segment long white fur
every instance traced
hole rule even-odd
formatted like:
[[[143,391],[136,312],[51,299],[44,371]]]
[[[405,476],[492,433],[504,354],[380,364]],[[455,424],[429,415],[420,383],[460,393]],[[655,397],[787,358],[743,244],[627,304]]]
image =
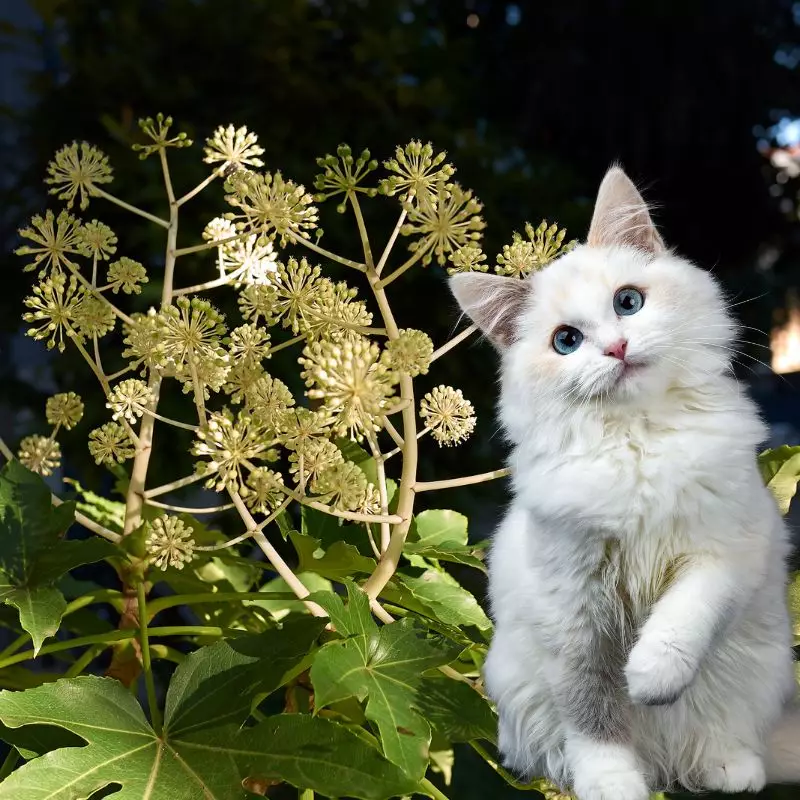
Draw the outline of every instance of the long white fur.
[[[726,791],[759,790],[766,780],[800,782],[800,714],[786,714],[796,688],[786,594],[788,535],[775,503],[759,477],[754,454],[767,434],[755,407],[730,374],[730,355],[735,329],[718,286],[709,274],[665,250],[657,232],[642,229],[643,200],[633,214],[626,177],[620,172],[626,217],[636,223],[636,237],[619,227],[616,206],[600,193],[614,224],[595,216],[595,247],[580,246],[530,278],[515,309],[517,333],[502,345],[501,420],[512,443],[513,501],[495,536],[490,558],[490,605],[496,628],[485,668],[486,685],[500,715],[499,745],[507,765],[523,775],[545,774],[563,786],[572,786],[581,800],[647,800],[649,790],[675,783]],[[633,617],[632,642],[617,642],[627,655],[623,678],[629,702],[630,737],[619,742],[589,738],[563,717],[556,688],[563,677],[563,653],[587,635],[585,619],[610,620]],[[503,292],[488,291],[487,276],[463,275],[453,279],[453,290],[465,311],[481,324],[501,318],[504,310],[489,307]],[[645,307],[636,315],[617,317],[611,304],[615,290],[632,285],[645,292]],[[551,347],[553,330],[564,324],[578,326],[586,338],[576,353],[560,356]],[[603,354],[606,347],[621,338],[628,339],[628,359],[640,368],[620,379],[620,362]],[[649,698],[673,695],[674,703],[656,706],[643,705]],[[469,298],[485,300],[480,308],[470,307]],[[585,583],[602,566],[601,580]],[[611,229],[621,245],[608,240]],[[592,586],[585,594],[573,587]]]

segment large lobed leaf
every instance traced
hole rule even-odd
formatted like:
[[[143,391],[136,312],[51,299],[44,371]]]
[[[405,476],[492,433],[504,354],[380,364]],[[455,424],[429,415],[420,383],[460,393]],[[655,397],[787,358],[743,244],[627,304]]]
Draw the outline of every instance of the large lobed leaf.
[[[783,514],[788,513],[791,502],[795,495],[800,474],[800,446],[791,446],[786,445],[773,449],[767,450],[759,455],[758,462],[762,477],[767,486],[771,489]]]

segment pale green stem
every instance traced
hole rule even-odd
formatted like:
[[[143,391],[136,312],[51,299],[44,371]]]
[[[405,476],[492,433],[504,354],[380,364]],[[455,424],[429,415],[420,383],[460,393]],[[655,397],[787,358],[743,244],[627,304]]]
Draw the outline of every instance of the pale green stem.
[[[381,513],[388,516],[388,492],[385,469],[385,461],[377,442],[374,434],[370,434],[367,438],[376,466],[378,482],[378,489],[381,506]],[[381,538],[380,553],[385,552],[388,547],[391,532],[389,524],[385,522],[381,524]]]
[[[301,342],[306,340],[306,336],[300,335],[291,338],[277,345],[270,347],[268,353],[268,357],[279,351],[297,343]]]
[[[407,209],[404,207],[395,226],[375,269],[376,275],[380,276],[385,266],[393,248],[403,223],[407,215]]]
[[[374,270],[374,263],[368,236],[366,228],[358,199],[354,192],[350,192],[348,195],[355,215],[364,254],[367,270],[370,271]]]
[[[396,448],[390,451],[384,455],[384,460],[387,460],[392,457],[404,451],[404,445]],[[431,428],[424,427],[422,431],[418,432],[416,435],[416,439],[417,441],[427,434],[431,432]]]
[[[404,399],[392,406],[384,412],[384,416],[388,417],[402,411],[411,404],[408,399]]]
[[[446,344],[435,350],[431,357],[430,362],[431,363],[444,355],[478,330],[477,325],[470,325],[470,326],[446,343]]]
[[[138,615],[139,623],[139,637],[141,648],[142,664],[145,681],[146,691],[152,726],[157,736],[161,736],[162,728],[161,712],[158,705],[153,677],[147,625],[148,620],[146,606],[146,591],[144,582],[140,581],[137,585]]]
[[[178,257],[220,247],[225,244],[236,241],[241,240],[253,235],[250,231],[242,233],[221,239],[207,242],[189,247],[176,249],[175,254]]]
[[[185,194],[176,201],[176,205],[180,206],[195,196],[202,191],[214,180],[222,175],[229,162],[225,162],[207,177],[191,190]]]
[[[105,199],[127,210],[132,213],[139,215],[160,226],[165,228],[169,227],[170,223],[137,207],[133,206],[106,192],[98,186],[93,186],[93,191],[96,195]]]
[[[143,363],[141,359],[133,363],[116,372],[107,376],[109,383],[113,382],[134,369],[140,364]]]
[[[188,361],[191,375],[193,394],[195,404],[199,420],[202,424],[207,421],[205,405],[205,401],[203,395],[203,389],[200,383],[195,364],[193,358],[189,357]]]
[[[417,482],[414,487],[415,492],[420,492],[452,488],[485,482],[506,477],[510,475],[510,469],[504,468],[485,473],[472,475],[459,478],[436,481],[424,482]]]
[[[10,750],[5,759],[0,767],[0,782],[4,781],[15,769],[21,758],[21,755],[15,747],[11,746]]]
[[[160,612],[173,607],[184,605],[188,606],[220,602],[233,602],[237,601],[273,599],[278,600],[296,599],[295,593],[283,592],[270,593],[260,592],[206,592],[201,593],[178,595],[172,595],[156,599],[148,604],[149,621],[153,619]]]
[[[183,653],[173,648],[160,644],[151,644],[150,647],[151,656],[153,659],[164,660],[168,660],[178,664],[182,663],[186,657]]]
[[[299,800],[315,800],[315,792],[311,789],[303,789],[299,794]]]
[[[174,193],[171,181],[168,163],[165,149],[159,149],[159,156],[162,168],[163,175],[168,198],[171,207],[177,207],[176,199]]]
[[[339,510],[312,499],[306,496],[301,495],[286,486],[281,486],[279,490],[299,503],[339,518],[357,522],[376,523],[386,522],[391,523],[397,523],[402,521],[402,518],[396,514],[382,515],[365,514],[358,512],[352,512]]]
[[[487,764],[510,785],[515,788],[522,791],[528,791],[537,790],[536,786],[528,786],[516,780],[516,778],[494,759],[491,756],[480,743],[474,740],[469,742],[474,751],[479,754]]]
[[[114,315],[128,324],[132,324],[133,320],[93,286],[80,272],[78,269],[70,264],[67,265],[73,275],[75,275],[79,281],[90,294],[108,306]]]
[[[385,278],[381,280],[377,283],[377,287],[381,289],[385,288],[418,262],[431,248],[431,244],[426,244],[425,246],[418,248],[410,258]]]
[[[244,267],[215,279],[210,280],[202,283],[187,287],[184,287],[174,290],[174,296],[184,295],[219,287],[232,283],[244,273]]]
[[[207,478],[217,471],[214,469],[210,469],[202,473],[194,473],[186,477],[151,489],[144,492],[145,498],[151,498],[179,489],[196,482]]]
[[[388,418],[386,415],[382,419],[384,427],[399,448],[402,448],[404,444],[403,438]]]
[[[160,421],[175,427],[191,431],[195,431],[199,430],[199,426],[188,423],[181,422],[161,415],[137,403],[132,403],[133,407],[146,416],[151,416]]]
[[[63,676],[67,678],[75,677],[81,674],[88,667],[90,663],[102,653],[109,645],[105,644],[97,644],[87,649],[70,667]]]
[[[320,247],[309,240],[299,236],[289,233],[289,238],[295,243],[303,246],[311,250],[332,260],[362,272],[367,272],[366,264],[358,262],[339,256],[332,252]]]
[[[146,505],[179,513],[185,513],[201,515],[217,513],[228,510],[234,507],[231,503],[208,507],[187,507],[164,503],[153,500],[146,497]]]
[[[449,800],[449,798],[432,783],[427,778],[423,778],[419,785],[420,791],[428,795],[434,799],[432,800]]]
[[[251,530],[245,531],[245,533],[218,545],[214,545],[195,547],[195,550],[206,551],[211,552],[226,549],[236,545],[252,537],[255,533]],[[292,498],[288,497],[278,506],[274,512],[257,525],[258,530],[262,530],[280,515],[292,501]]]

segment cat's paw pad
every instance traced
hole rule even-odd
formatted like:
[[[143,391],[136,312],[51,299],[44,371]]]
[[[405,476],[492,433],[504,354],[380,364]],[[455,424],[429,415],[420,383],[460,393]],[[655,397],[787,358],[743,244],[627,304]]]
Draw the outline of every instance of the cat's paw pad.
[[[705,788],[728,793],[747,792],[760,792],[766,784],[766,775],[762,759],[752,751],[740,750],[705,766],[703,783]]]
[[[692,681],[696,673],[696,667],[676,648],[668,642],[655,639],[642,638],[631,651],[625,670],[630,700],[637,705],[668,705],[674,703]]]
[[[576,776],[573,788],[577,800],[650,800],[650,791],[643,777],[638,771],[631,769],[609,770],[599,775]]]

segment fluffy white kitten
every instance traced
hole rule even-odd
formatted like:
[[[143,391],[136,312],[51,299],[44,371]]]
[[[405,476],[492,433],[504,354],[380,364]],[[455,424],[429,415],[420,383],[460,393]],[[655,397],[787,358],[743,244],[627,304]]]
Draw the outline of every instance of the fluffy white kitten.
[[[611,168],[601,185],[587,242],[524,281],[475,273],[455,275],[450,285],[461,306],[495,343],[502,354],[501,418],[512,444],[514,499],[495,537],[490,559],[490,601],[496,629],[485,667],[486,687],[500,710],[499,746],[507,765],[525,776],[546,775],[584,800],[647,800],[652,789],[675,783],[730,792],[761,789],[766,782],[800,782],[800,715],[788,708],[796,689],[786,594],[788,535],[776,505],[758,474],[755,455],[766,432],[754,405],[731,376],[730,357],[735,328],[714,278],[666,249],[636,188],[619,168]]]

